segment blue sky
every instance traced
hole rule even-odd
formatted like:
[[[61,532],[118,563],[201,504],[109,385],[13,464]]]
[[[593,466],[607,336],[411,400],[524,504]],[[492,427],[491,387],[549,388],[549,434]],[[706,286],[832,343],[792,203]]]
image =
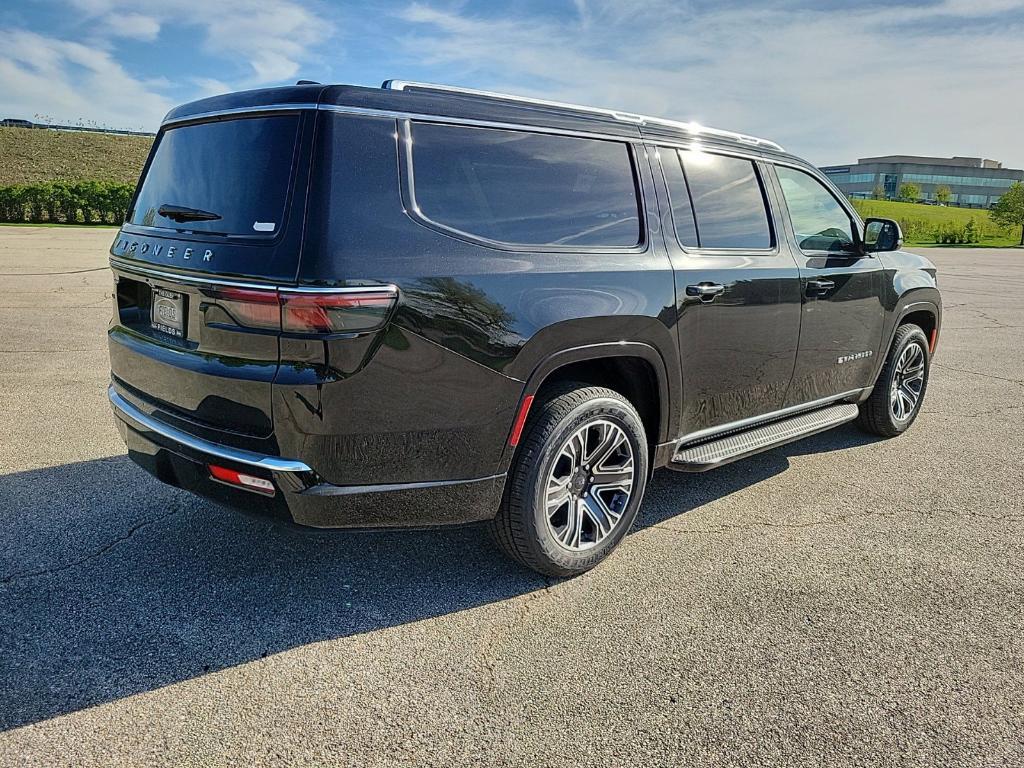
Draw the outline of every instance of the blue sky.
[[[85,120],[111,126],[155,130],[166,110],[177,103],[224,91],[292,82],[298,78],[376,86],[386,78],[433,81],[521,93],[683,119],[769,137],[818,164],[849,162],[861,156],[897,153],[987,156],[1024,168],[1024,0],[937,0],[917,3],[702,0],[507,0],[503,2],[436,0],[369,0],[362,2],[315,0],[23,0],[0,5],[0,117],[48,116],[61,121]]]

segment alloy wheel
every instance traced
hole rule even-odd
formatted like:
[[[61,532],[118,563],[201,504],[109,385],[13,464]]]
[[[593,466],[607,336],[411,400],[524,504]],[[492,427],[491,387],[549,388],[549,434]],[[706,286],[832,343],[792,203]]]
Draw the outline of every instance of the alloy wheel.
[[[598,545],[616,529],[629,503],[634,485],[635,462],[633,448],[623,429],[611,421],[600,419],[590,422],[576,430],[562,445],[548,475],[545,491],[545,510],[548,529],[560,546],[572,551],[583,551]]]
[[[893,417],[898,421],[904,421],[913,415],[920,400],[925,380],[925,352],[919,343],[910,343],[902,352],[896,363],[890,393],[890,407]]]

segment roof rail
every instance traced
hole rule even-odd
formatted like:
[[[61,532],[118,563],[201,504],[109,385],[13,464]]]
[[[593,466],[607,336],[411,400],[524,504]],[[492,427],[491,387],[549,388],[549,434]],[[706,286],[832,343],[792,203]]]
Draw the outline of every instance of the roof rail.
[[[596,115],[602,115],[613,119],[638,125],[666,126],[683,130],[695,136],[702,135],[716,136],[756,146],[761,146],[780,151],[785,151],[776,142],[750,135],[703,126],[695,122],[685,122],[609,109],[483,90],[440,84],[390,79],[383,82],[382,88],[401,91],[411,89],[419,89],[445,92],[505,100],[538,106],[573,110]]]

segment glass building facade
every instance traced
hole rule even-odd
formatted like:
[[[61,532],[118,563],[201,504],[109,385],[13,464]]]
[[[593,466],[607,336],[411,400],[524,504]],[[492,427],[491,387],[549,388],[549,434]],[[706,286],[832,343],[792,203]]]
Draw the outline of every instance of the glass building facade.
[[[1001,162],[979,158],[958,157],[943,158],[895,155],[860,159],[855,165],[827,166],[820,168],[843,193],[852,198],[876,198],[897,199],[902,184],[913,183],[921,189],[920,200],[937,202],[936,191],[942,187],[948,187],[950,192],[947,204],[965,207],[986,208],[994,204],[1010,185],[1017,181],[1024,181],[1024,170],[1002,168]]]

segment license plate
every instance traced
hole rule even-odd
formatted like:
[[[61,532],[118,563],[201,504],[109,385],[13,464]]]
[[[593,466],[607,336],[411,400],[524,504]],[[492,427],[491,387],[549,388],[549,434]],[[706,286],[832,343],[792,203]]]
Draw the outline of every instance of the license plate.
[[[156,330],[180,338],[184,336],[184,298],[182,294],[162,289],[153,288],[153,294],[151,320],[151,326]]]

